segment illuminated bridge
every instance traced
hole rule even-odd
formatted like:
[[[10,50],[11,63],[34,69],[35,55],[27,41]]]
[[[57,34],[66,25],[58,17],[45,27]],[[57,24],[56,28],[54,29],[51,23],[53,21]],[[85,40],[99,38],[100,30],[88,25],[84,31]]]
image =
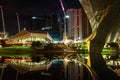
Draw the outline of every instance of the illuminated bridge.
[[[92,30],[92,34],[88,39],[88,40],[92,39],[95,35],[99,35],[97,36],[101,39],[98,40],[103,40],[105,35],[106,36],[108,37],[106,42],[115,42],[120,40],[120,36],[119,38],[120,34],[119,35],[120,31],[120,26],[119,28],[120,22],[120,14],[119,16],[120,10],[120,4],[119,6],[120,1],[118,0],[112,1],[114,0],[79,0],[82,5],[82,6],[84,9],[88,17],[89,21],[91,25]]]

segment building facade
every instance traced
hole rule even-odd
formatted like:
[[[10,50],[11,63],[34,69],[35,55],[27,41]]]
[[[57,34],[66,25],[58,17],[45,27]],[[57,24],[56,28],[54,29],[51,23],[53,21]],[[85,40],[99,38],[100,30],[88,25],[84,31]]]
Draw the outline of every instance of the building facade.
[[[66,14],[70,16],[70,18],[66,20],[67,22],[67,35],[69,39],[78,40],[83,39],[87,37],[91,34],[91,30],[89,22],[85,13],[82,8],[77,8],[79,9],[68,9]]]
[[[41,43],[45,43],[52,42],[53,39],[52,38],[49,34],[48,32],[43,31],[29,30],[23,30],[21,31],[12,37],[10,38],[10,42],[16,42],[20,43],[18,42],[23,43],[30,43],[34,41],[40,41]]]

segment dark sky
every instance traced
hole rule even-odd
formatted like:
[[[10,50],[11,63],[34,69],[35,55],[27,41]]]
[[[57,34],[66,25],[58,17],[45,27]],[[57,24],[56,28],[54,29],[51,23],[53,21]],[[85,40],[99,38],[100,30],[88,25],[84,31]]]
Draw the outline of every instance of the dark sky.
[[[57,12],[61,12],[62,10],[61,11],[61,6],[59,0],[0,0],[0,5],[4,6],[3,7],[4,14],[5,24],[6,31],[11,35],[12,35],[18,32],[17,25],[16,12],[20,13],[19,14],[19,17],[32,16],[50,15]],[[80,7],[80,5],[79,0],[62,0],[64,1],[64,5],[66,9],[71,8],[76,8]],[[2,27],[4,26],[2,26],[1,15],[0,18],[0,31],[2,31]],[[21,23],[19,24],[22,24],[24,20],[23,20],[19,22]],[[22,25],[21,28],[23,28],[26,26]]]

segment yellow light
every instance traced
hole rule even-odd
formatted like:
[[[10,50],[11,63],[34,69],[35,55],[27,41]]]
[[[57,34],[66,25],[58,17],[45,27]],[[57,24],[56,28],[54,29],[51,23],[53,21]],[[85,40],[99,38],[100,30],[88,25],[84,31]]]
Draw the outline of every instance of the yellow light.
[[[64,36],[64,40],[68,40],[68,37],[66,36]]]
[[[90,55],[90,41],[87,41],[88,50],[88,54],[87,65],[91,67]]]
[[[64,58],[65,62],[69,62],[70,60],[66,58]]]
[[[87,41],[88,52],[90,52],[90,41]]]

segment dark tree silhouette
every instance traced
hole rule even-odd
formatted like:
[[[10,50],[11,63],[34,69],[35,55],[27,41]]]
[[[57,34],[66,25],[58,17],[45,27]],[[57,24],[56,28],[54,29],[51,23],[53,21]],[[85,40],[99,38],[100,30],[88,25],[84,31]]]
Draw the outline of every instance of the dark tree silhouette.
[[[5,40],[1,40],[1,43],[2,47],[6,47],[6,43]]]
[[[113,42],[109,43],[106,45],[114,49],[116,51],[112,53],[111,58],[111,59],[115,60],[119,58],[119,53],[120,55],[119,49],[119,45],[117,43]]]

